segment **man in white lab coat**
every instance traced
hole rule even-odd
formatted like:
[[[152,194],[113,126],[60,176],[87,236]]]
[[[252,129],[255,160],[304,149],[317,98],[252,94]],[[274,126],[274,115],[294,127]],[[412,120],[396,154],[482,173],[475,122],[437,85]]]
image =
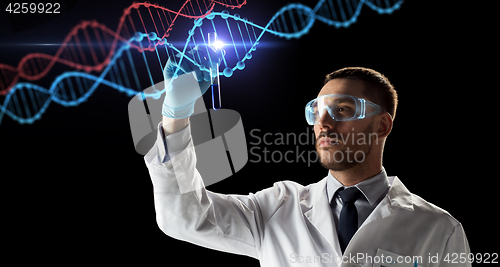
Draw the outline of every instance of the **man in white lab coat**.
[[[345,68],[329,74],[317,98],[306,107],[306,119],[313,125],[317,140],[316,147],[321,164],[329,170],[327,177],[306,186],[290,181],[276,182],[273,187],[248,195],[228,195],[211,192],[204,188],[202,179],[196,168],[196,156],[190,133],[189,119],[196,96],[186,97],[186,93],[200,88],[175,88],[167,93],[166,98],[176,99],[181,103],[165,102],[156,144],[144,158],[153,182],[157,223],[163,232],[174,238],[217,250],[249,256],[260,260],[260,264],[267,267],[294,266],[470,266],[467,260],[469,247],[462,225],[447,212],[409,192],[398,177],[388,177],[381,163],[385,141],[391,131],[397,104],[397,95],[387,78],[373,70],[362,68]],[[181,73],[195,72],[202,89],[208,85],[206,74],[187,61],[179,67]],[[175,62],[169,62],[165,70],[166,79],[172,78]],[[356,140],[346,140],[348,134]]]

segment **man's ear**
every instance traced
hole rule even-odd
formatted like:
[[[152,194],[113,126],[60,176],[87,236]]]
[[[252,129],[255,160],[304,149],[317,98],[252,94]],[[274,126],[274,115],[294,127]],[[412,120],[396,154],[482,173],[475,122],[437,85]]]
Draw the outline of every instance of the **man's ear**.
[[[385,112],[384,112],[380,114],[380,116],[378,126],[378,127],[376,130],[377,136],[378,134],[378,138],[383,138],[387,137],[390,133],[392,129],[393,124],[393,120],[389,113]]]

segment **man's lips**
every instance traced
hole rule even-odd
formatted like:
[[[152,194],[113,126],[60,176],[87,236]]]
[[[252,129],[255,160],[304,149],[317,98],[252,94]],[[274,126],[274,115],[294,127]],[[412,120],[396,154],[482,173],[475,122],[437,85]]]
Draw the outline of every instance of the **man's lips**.
[[[318,143],[319,145],[319,147],[324,147],[336,145],[339,145],[339,143],[337,139],[330,138],[326,137],[324,137],[320,139]]]

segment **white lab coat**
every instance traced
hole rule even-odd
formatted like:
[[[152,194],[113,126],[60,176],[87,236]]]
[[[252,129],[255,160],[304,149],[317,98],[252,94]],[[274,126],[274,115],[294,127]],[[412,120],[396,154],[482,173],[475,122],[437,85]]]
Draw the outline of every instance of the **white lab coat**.
[[[160,229],[171,237],[214,249],[248,256],[259,259],[261,266],[269,267],[294,266],[375,266],[378,248],[409,258],[418,260],[418,266],[470,266],[470,264],[447,264],[445,258],[447,254],[450,261],[454,258],[459,262],[453,253],[469,253],[468,243],[462,225],[445,211],[409,192],[397,177],[389,177],[390,189],[387,195],[374,210],[360,227],[351,240],[342,258],[334,222],[326,193],[326,178],[306,187],[291,181],[276,182],[273,187],[248,195],[228,195],[211,192],[204,188],[202,178],[195,168],[196,162],[195,150],[191,141],[186,149],[166,163],[161,163],[156,160],[163,144],[159,135],[159,140],[145,157],[154,188],[154,197],[157,220]]]

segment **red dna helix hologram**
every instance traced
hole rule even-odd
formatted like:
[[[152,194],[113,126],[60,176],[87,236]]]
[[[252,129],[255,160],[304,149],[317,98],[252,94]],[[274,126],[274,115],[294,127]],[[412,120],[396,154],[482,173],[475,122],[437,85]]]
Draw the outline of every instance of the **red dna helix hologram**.
[[[233,9],[238,8],[246,4],[246,0],[187,0],[177,12],[159,5],[147,2],[139,3],[135,2],[124,10],[117,27],[114,31],[94,20],[81,22],[70,31],[55,54],[51,55],[40,53],[31,53],[23,57],[16,67],[0,63],[0,95],[6,95],[15,84],[21,78],[31,81],[38,80],[47,75],[54,65],[58,63],[87,72],[100,71],[110,62],[119,41],[126,42],[137,32],[156,32],[159,37],[167,37],[172,29],[176,20],[180,17],[192,19],[202,18],[210,14],[216,4]],[[142,46],[134,48],[141,50]]]

